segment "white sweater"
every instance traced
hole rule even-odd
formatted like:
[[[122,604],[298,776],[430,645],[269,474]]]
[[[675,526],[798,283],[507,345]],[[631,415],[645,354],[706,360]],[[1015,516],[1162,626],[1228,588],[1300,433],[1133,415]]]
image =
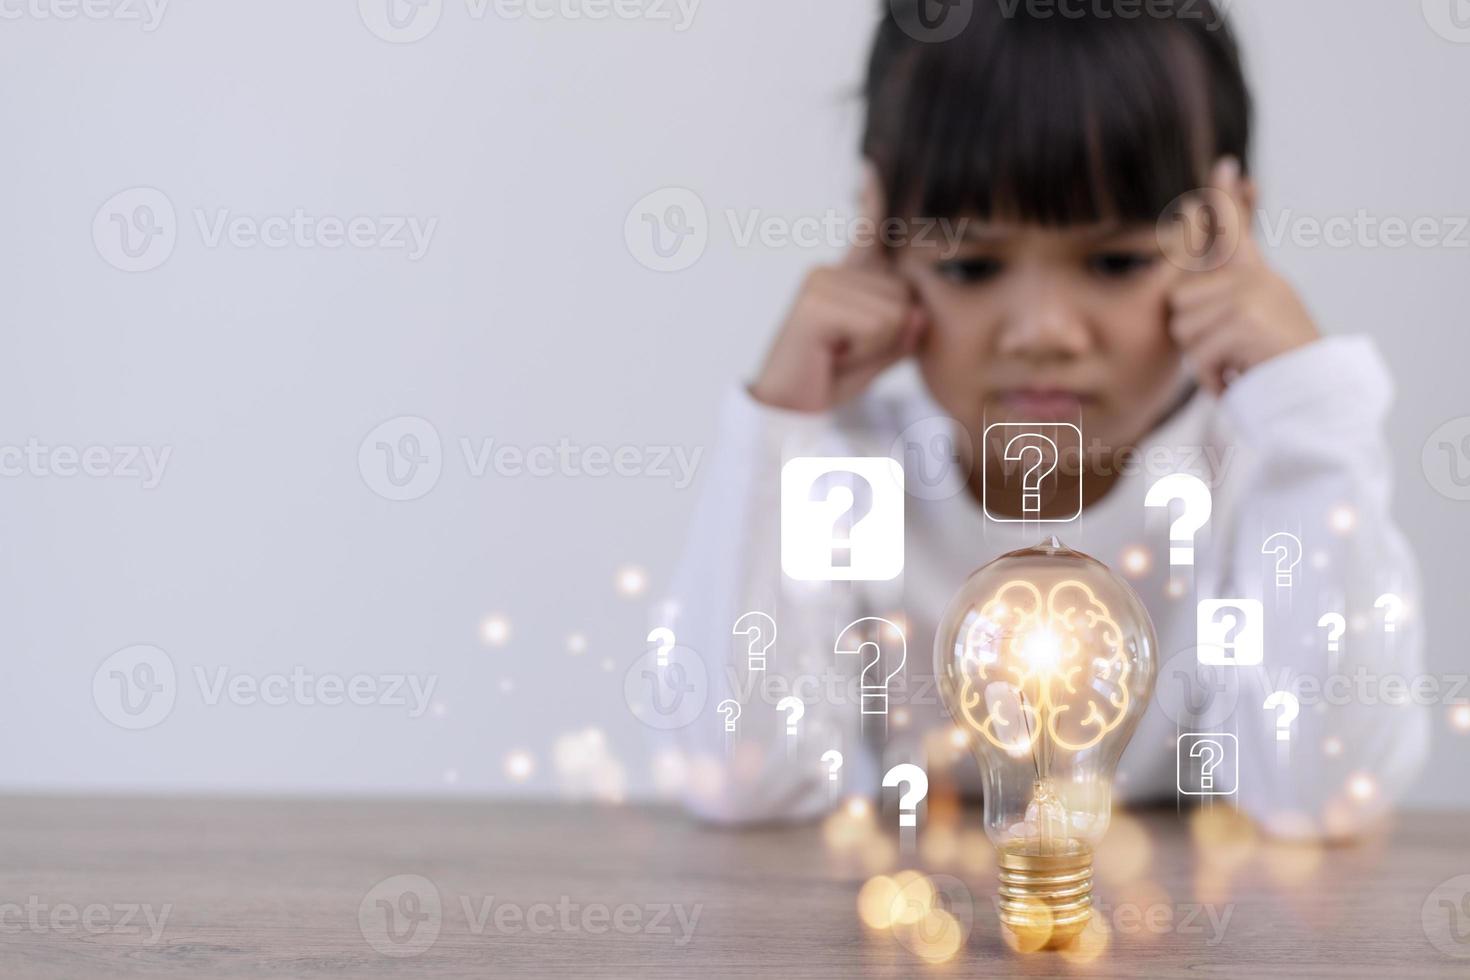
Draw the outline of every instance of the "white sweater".
[[[1160,664],[1155,694],[1121,762],[1114,788],[1124,800],[1168,799],[1176,793],[1175,746],[1180,732],[1233,732],[1239,744],[1239,806],[1276,834],[1343,836],[1369,823],[1412,783],[1427,752],[1429,714],[1375,683],[1377,677],[1422,673],[1422,643],[1413,555],[1390,517],[1390,465],[1382,433],[1393,385],[1375,346],[1365,338],[1330,338],[1281,356],[1246,373],[1218,401],[1201,393],[1139,444],[1140,454],[1106,496],[1070,523],[1020,525],[989,522],[969,492],[931,492],[925,479],[941,470],[932,455],[924,472],[896,440],[910,424],[944,414],[926,395],[865,398],[833,414],[807,415],[765,408],[740,389],[727,398],[686,550],[660,622],[675,628],[680,648],[704,661],[708,685],[703,713],[676,733],[688,766],[686,803],[696,814],[720,822],[766,821],[817,816],[841,794],[877,794],[886,767],[907,760],[978,794],[978,769],[967,753],[928,752],[952,725],[932,685],[934,635],[941,612],[969,573],[1002,553],[1035,544],[1049,534],[1119,570],[1125,550],[1144,548],[1151,568],[1129,575],[1156,625]],[[878,583],[799,583],[783,576],[780,561],[780,472],[784,459],[809,456],[894,456],[907,465],[906,563],[898,580]],[[862,720],[853,687],[860,664],[832,652],[839,630],[865,614],[906,623],[907,664],[891,684],[890,718]],[[1265,663],[1200,675],[1195,650],[1195,600],[1233,596],[1261,598],[1266,608]],[[1168,514],[1143,505],[1150,483],[1175,471],[1196,473],[1213,489],[1213,517],[1198,535],[1193,577],[1169,569]],[[731,634],[736,618],[752,609],[773,615],[779,629],[764,678],[746,673],[747,638]],[[1263,708],[1265,696],[1303,677],[1347,677],[1321,686],[1322,697],[1304,696],[1288,743],[1276,739],[1277,711]],[[1276,588],[1274,558],[1260,553],[1266,537],[1280,529],[1297,534],[1306,552],[1289,590]],[[794,740],[775,704],[796,679],[806,709]],[[1329,611],[1344,614],[1351,625],[1334,655],[1318,618]],[[1388,591],[1406,601],[1390,633],[1374,600]],[[736,734],[728,734],[715,705],[730,696],[743,703]],[[829,782],[822,754],[836,747],[845,757],[838,784]],[[1223,675],[1226,686],[1208,701],[1203,693]]]

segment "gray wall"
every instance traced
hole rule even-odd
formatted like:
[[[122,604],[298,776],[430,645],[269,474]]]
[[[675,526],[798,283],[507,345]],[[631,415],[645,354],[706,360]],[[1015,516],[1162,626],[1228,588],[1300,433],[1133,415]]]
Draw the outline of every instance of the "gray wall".
[[[865,1],[707,1],[666,21],[514,16],[523,7],[433,0],[405,31],[437,24],[412,44],[383,40],[382,2],[177,3],[155,23],[122,20],[132,6],[65,21],[6,4],[1,39],[5,327],[0,333],[0,447],[63,449],[0,479],[0,707],[13,747],[0,762],[0,788],[645,794],[655,772],[622,696],[622,669],[643,647],[647,601],[667,578],[695,492],[656,472],[660,447],[704,447],[721,387],[754,365],[806,266],[832,257],[829,247],[738,245],[723,212],[792,218],[848,208],[855,182],[853,90],[870,24]],[[1387,4],[1377,0],[1239,0],[1235,5],[1261,104],[1261,175],[1270,215],[1439,218],[1470,215],[1469,155],[1470,32],[1452,29],[1450,0]],[[1463,376],[1469,249],[1462,247],[1280,247],[1272,250],[1329,331],[1376,334],[1402,382],[1392,429],[1400,515],[1423,557],[1434,672],[1467,670],[1459,631],[1470,506],[1437,492],[1420,455],[1433,429],[1470,412]],[[643,195],[670,186],[694,191],[712,218],[706,251],[689,269],[659,274],[626,241],[624,220]],[[439,436],[437,481],[419,500],[390,502],[365,481],[358,450],[377,425],[403,415],[427,419]],[[252,704],[248,689],[209,701],[218,680],[288,674],[297,666],[393,701],[392,675],[436,675],[431,709],[411,718],[412,704]],[[549,477],[470,472],[459,440],[516,447],[635,448],[622,462],[642,475],[587,477],[578,456]],[[1432,771],[1416,792],[1421,803],[1470,803],[1470,762],[1441,709]],[[161,685],[166,664],[120,651],[142,643],[166,652],[175,674],[172,709],[162,718],[125,715],[117,726],[119,676]],[[170,452],[159,483],[129,475],[129,446]],[[398,217],[432,228],[425,252],[391,246]],[[302,235],[262,219],[296,212],[339,222]],[[649,594],[628,599],[615,586],[625,564],[647,570]],[[505,643],[483,643],[480,620],[498,610],[510,627]],[[535,771],[522,783],[505,771],[511,751],[529,752]],[[367,440],[367,473],[382,441],[416,433],[398,426]],[[129,257],[114,216],[136,221]],[[250,233],[286,234],[280,248],[251,243]],[[339,243],[353,217],[364,245]],[[55,15],[67,0],[36,0]]]

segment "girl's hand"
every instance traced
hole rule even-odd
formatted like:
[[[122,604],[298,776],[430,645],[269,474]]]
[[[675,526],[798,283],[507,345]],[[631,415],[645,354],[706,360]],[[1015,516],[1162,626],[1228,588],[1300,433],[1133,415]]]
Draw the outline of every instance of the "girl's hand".
[[[875,234],[865,241],[856,241],[841,265],[818,267],[809,273],[750,393],[759,401],[775,408],[818,413],[841,405],[862,393],[879,374],[915,351],[926,326],[926,317],[914,299],[910,286],[895,273],[889,256]],[[871,172],[862,200],[862,213],[874,222],[881,221],[883,208],[875,177]],[[865,230],[877,228],[877,223],[865,225]]]
[[[1192,234],[1209,236],[1214,254],[1204,263],[1210,271],[1184,273],[1170,296],[1171,333],[1202,386],[1218,396],[1237,377],[1266,360],[1309,343],[1321,335],[1292,286],[1271,269],[1251,235],[1250,206],[1252,196],[1236,159],[1224,158],[1211,174],[1209,201],[1196,201],[1187,207],[1185,226]]]

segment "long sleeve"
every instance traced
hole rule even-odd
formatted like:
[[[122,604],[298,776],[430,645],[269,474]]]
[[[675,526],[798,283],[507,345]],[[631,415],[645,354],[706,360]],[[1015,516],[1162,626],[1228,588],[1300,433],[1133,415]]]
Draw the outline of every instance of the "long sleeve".
[[[725,400],[685,550],[669,594],[678,644],[692,652],[703,665],[708,690],[706,711],[675,733],[686,763],[685,803],[694,814],[721,823],[774,821],[815,816],[829,808],[839,791],[869,793],[877,786],[876,763],[861,736],[859,710],[833,660],[833,642],[842,627],[860,614],[853,586],[846,583],[798,583],[783,579],[780,558],[780,477],[783,460],[802,455],[849,455],[835,417],[780,411],[761,405],[742,389],[730,393]],[[778,635],[766,653],[764,671],[750,671],[747,636],[731,634],[738,619],[752,610],[768,614],[776,623]],[[776,704],[787,695],[799,696],[805,708],[794,736],[787,734],[787,716]],[[735,732],[728,733],[716,706],[729,697],[741,704]],[[833,748],[844,755],[839,782],[830,780],[822,755]]]
[[[1390,516],[1391,464],[1382,432],[1393,395],[1391,378],[1374,345],[1365,338],[1333,338],[1319,341],[1258,366],[1233,384],[1220,403],[1243,470],[1215,538],[1221,594],[1264,600],[1264,663],[1239,669],[1240,805],[1270,832],[1288,836],[1348,837],[1376,820],[1412,783],[1427,755],[1429,718],[1408,689],[1424,673],[1418,578],[1411,550]],[[1303,550],[1289,586],[1278,580],[1278,557],[1261,551],[1268,537],[1283,530],[1299,538]],[[1277,733],[1283,709],[1263,707],[1274,691],[1294,692],[1301,707],[1285,741]],[[1349,627],[1330,652],[1328,627],[1317,626],[1326,612],[1342,615]],[[1374,605],[1385,592],[1403,599],[1403,611]]]

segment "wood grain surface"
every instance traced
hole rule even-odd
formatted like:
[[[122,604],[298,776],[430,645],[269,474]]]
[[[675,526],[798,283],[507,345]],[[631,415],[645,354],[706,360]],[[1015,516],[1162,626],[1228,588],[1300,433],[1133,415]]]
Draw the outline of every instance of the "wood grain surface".
[[[701,826],[671,809],[470,801],[247,801],[182,799],[12,798],[0,800],[0,976],[33,978],[370,977],[864,977],[868,976],[1397,977],[1470,976],[1470,877],[1470,822],[1464,814],[1403,814],[1378,838],[1347,847],[1294,847],[1220,834],[1186,814],[1151,812],[1121,818],[1098,854],[1097,898],[1108,940],[1088,963],[1056,953],[1015,954],[998,937],[992,878],[973,812],[919,828],[920,846],[906,857],[883,832],[865,843],[845,824],[732,831]],[[908,864],[938,875],[956,918],[971,927],[955,957],[935,966],[917,957],[908,937],[863,925],[856,910],[859,888],[875,872]]]

